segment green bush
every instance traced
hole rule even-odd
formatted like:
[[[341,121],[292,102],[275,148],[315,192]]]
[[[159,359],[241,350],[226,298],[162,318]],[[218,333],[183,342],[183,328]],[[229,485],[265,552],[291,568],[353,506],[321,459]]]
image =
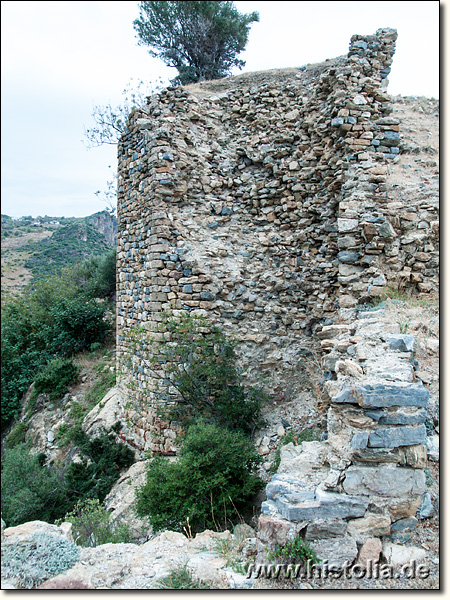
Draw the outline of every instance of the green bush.
[[[201,419],[231,429],[235,429],[250,433],[261,423],[261,408],[265,397],[262,390],[243,386],[240,373],[237,367],[233,340],[229,338],[217,327],[209,323],[205,318],[186,315],[178,318],[163,315],[161,331],[170,336],[170,340],[164,339],[160,341],[148,342],[145,337],[145,331],[137,328],[130,340],[131,355],[138,355],[152,372],[159,383],[159,388],[156,393],[158,405],[167,407],[162,416],[181,421],[188,425]],[[130,361],[129,368],[134,372],[142,368]],[[169,393],[169,389],[176,390],[176,395]]]
[[[125,524],[121,524],[114,526],[111,522],[111,518],[110,514],[98,499],[88,499],[77,503],[72,511],[66,514],[64,520],[68,522],[72,523],[72,534],[76,543],[84,547],[93,547],[108,543],[127,543],[133,541],[129,527]]]
[[[316,555],[307,541],[297,535],[293,540],[289,540],[284,546],[276,545],[274,549],[268,553],[268,559],[280,563],[285,563],[306,564],[309,559],[313,565],[318,560]]]
[[[5,439],[5,448],[10,449],[20,443],[25,443],[25,436],[28,429],[28,422],[17,422],[12,429]]]
[[[62,537],[45,534],[35,534],[31,540],[24,543],[18,543],[2,548],[2,576],[6,578],[14,578],[18,579],[22,588],[29,589],[34,588],[44,581],[69,569],[80,559],[80,552],[76,545]]]
[[[2,517],[9,527],[29,521],[40,520],[51,523],[61,518],[79,502],[88,499],[97,499],[102,502],[122,472],[134,462],[134,454],[128,447],[115,441],[114,437],[106,432],[91,440],[78,426],[71,429],[71,439],[82,454],[82,462],[71,462],[68,467],[56,466],[45,466],[45,457],[31,453],[29,447],[24,444],[17,444],[14,448],[5,450],[2,465],[1,487]]]
[[[67,387],[77,382],[80,370],[71,360],[60,358],[56,358],[49,362],[45,368],[36,375],[34,382],[34,388],[32,396],[35,397],[42,393],[48,394],[49,398],[51,402],[61,399],[67,391]]]
[[[72,355],[78,352],[90,349],[92,344],[104,342],[109,328],[108,323],[104,320],[105,306],[95,300],[80,295],[74,298],[64,299],[50,309],[50,316],[52,320],[52,325],[48,330],[46,338],[47,345],[52,351],[65,355]]]
[[[53,522],[55,518],[62,517],[68,509],[63,476],[62,472],[54,468],[43,466],[41,457],[35,454],[31,454],[27,445],[23,444],[18,444],[12,448],[5,450],[2,462],[1,491],[2,517],[8,526],[14,526],[29,521],[38,520]]]
[[[105,432],[91,440],[79,425],[71,430],[71,438],[75,446],[79,448],[83,456],[82,462],[70,463],[65,472],[66,492],[69,500],[73,505],[79,500],[91,498],[103,501],[122,470],[129,467],[134,461],[134,454],[128,447],[121,443],[116,442],[114,436]]]
[[[115,292],[116,280],[116,250],[114,249],[102,255],[90,258],[77,266],[74,271],[74,276],[83,290],[91,297],[99,297],[104,298],[109,297]]]
[[[156,583],[156,587],[160,589],[211,589],[212,586],[194,578],[191,572],[188,568],[186,564],[185,564],[175,568],[165,577],[159,579]]]
[[[207,528],[217,529],[239,520],[241,511],[245,511],[254,494],[264,486],[262,480],[255,474],[255,470],[261,459],[249,440],[240,432],[223,429],[213,424],[199,423],[190,427],[183,443],[178,461],[170,463],[161,457],[155,457],[149,466],[146,483],[137,492],[136,510],[140,516],[148,516],[155,530],[169,529],[182,532],[187,525],[195,532]]]

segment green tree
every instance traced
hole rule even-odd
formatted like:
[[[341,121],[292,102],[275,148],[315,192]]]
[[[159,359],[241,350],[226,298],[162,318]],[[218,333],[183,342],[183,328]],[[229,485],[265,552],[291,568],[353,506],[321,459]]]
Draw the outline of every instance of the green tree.
[[[189,83],[226,77],[233,67],[242,68],[246,63],[237,57],[244,49],[248,40],[250,24],[259,20],[259,14],[255,12],[244,14],[239,13],[232,1],[142,1],[140,5],[140,17],[133,22],[139,38],[139,43],[150,47],[149,52],[152,56],[159,58],[167,65],[176,68],[179,74],[172,83],[184,85]]]

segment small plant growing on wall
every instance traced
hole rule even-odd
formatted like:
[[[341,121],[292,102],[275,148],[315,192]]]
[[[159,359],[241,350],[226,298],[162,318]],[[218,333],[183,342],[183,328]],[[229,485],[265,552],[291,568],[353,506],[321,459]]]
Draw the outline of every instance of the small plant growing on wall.
[[[308,560],[312,564],[317,563],[317,557],[309,543],[300,536],[296,536],[294,539],[287,541],[284,546],[276,545],[274,549],[268,553],[268,559],[276,562],[285,564],[289,563],[294,564],[307,564]]]
[[[209,323],[205,318],[186,315],[176,318],[164,313],[158,334],[151,334],[143,328],[136,328],[129,338],[130,357],[126,365],[132,375],[130,385],[134,387],[133,393],[137,396],[142,394],[133,382],[138,374],[145,369],[157,382],[153,400],[164,417],[181,422],[186,426],[200,418],[207,422],[214,423],[226,428],[239,430],[251,434],[260,423],[261,408],[265,397],[262,390],[243,385],[236,362],[235,343],[217,327]]]

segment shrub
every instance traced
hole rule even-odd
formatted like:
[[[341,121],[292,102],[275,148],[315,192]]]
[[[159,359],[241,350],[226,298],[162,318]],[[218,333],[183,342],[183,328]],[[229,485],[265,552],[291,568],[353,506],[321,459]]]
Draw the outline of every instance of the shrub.
[[[211,589],[211,585],[202,582],[194,577],[186,565],[183,565],[174,569],[165,577],[158,580],[155,586],[160,589]]]
[[[298,563],[305,564],[309,559],[314,565],[318,559],[308,542],[299,536],[296,536],[293,540],[289,540],[284,546],[276,545],[274,549],[268,553],[268,559],[281,563]]]
[[[140,516],[148,516],[151,523],[156,530],[167,529],[183,531],[185,524],[189,524],[194,532],[207,528],[217,529],[241,518],[238,511],[244,511],[254,494],[263,487],[263,481],[253,473],[261,459],[248,439],[240,432],[223,429],[213,424],[198,423],[189,428],[180,452],[180,457],[177,462],[169,463],[161,457],[155,457],[149,465],[146,482],[137,492],[136,510]]]
[[[44,581],[71,568],[80,559],[80,552],[76,545],[62,537],[45,534],[35,534],[32,540],[26,543],[18,543],[4,547],[2,555],[2,569],[3,577],[18,579],[22,588],[30,589],[34,588]]]
[[[40,520],[52,523],[74,508],[77,502],[92,498],[103,501],[122,471],[134,462],[134,454],[128,447],[115,441],[114,437],[105,432],[92,440],[78,426],[71,429],[71,439],[80,450],[83,456],[82,462],[71,462],[67,468],[52,466],[45,466],[45,456],[31,454],[27,445],[18,443],[14,448],[5,450],[2,466],[1,490],[2,508],[2,516],[8,526],[18,525],[27,521]],[[126,535],[123,530],[119,535]]]
[[[234,342],[204,318],[185,315],[177,319],[164,314],[160,331],[170,336],[170,340],[146,342],[144,330],[137,328],[131,340],[131,355],[140,357],[160,383],[156,394],[158,405],[168,407],[162,414],[170,419],[183,421],[187,425],[200,419],[231,429],[237,429],[250,434],[260,423],[261,406],[265,396],[261,390],[243,386],[240,373],[236,365]],[[132,361],[129,366],[133,372],[140,368]],[[176,390],[175,396],[172,390]]]
[[[45,393],[49,395],[49,400],[53,402],[63,397],[69,386],[77,382],[79,374],[79,369],[71,360],[60,358],[55,358],[47,364],[47,366],[35,377],[32,397],[37,397],[40,393]]]
[[[80,426],[75,426],[71,432],[71,439],[80,450],[84,456],[81,462],[71,463],[65,473],[66,490],[67,496],[72,505],[79,500],[92,498],[103,501],[122,470],[130,466],[134,461],[134,454],[127,446],[116,441],[112,435],[105,432],[91,440]]]
[[[5,439],[5,448],[10,449],[20,443],[25,443],[25,436],[28,429],[28,422],[17,422],[12,429]]]
[[[2,509],[2,517],[9,526],[14,526],[28,521],[39,520],[50,522],[64,514],[68,507],[66,503],[65,488],[62,472],[54,468],[44,466],[40,455],[30,453],[28,445],[18,444],[11,449],[6,449],[2,461],[1,493]]]
[[[94,547],[98,545],[109,543],[127,543],[133,541],[129,527],[125,523],[114,526],[111,522],[111,518],[110,514],[98,499],[88,499],[83,501],[78,502],[72,511],[66,514],[64,520],[72,523],[72,532],[75,542],[80,545],[86,547]]]
[[[104,303],[99,303],[94,299],[87,298],[81,295],[74,298],[64,299],[55,306],[50,309],[52,324],[45,338],[49,348],[54,352],[64,355],[72,355],[78,352],[90,349],[91,345],[95,343],[103,343],[110,326],[104,319],[105,309]]]

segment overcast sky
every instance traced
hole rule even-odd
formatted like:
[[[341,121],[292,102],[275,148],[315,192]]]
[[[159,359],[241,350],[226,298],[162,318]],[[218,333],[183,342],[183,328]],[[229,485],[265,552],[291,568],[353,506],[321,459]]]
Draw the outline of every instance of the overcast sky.
[[[105,203],[96,197],[95,192],[104,189],[116,164],[116,146],[87,149],[83,143],[85,129],[93,124],[91,115],[94,105],[120,104],[123,99],[122,91],[131,80],[155,81],[160,77],[167,82],[177,72],[150,56],[146,48],[138,45],[132,22],[139,15],[138,2],[128,1],[73,2],[1,1],[2,72],[2,213],[15,217],[26,215],[87,216],[105,208]],[[373,34],[380,27],[390,27],[398,29],[397,49],[389,80],[389,93],[394,94],[439,97],[439,5],[444,3],[429,1],[348,1],[236,1],[236,6],[242,12],[259,11],[261,21],[252,25],[247,49],[241,56],[246,62],[245,71],[301,66],[346,54],[351,34]]]

